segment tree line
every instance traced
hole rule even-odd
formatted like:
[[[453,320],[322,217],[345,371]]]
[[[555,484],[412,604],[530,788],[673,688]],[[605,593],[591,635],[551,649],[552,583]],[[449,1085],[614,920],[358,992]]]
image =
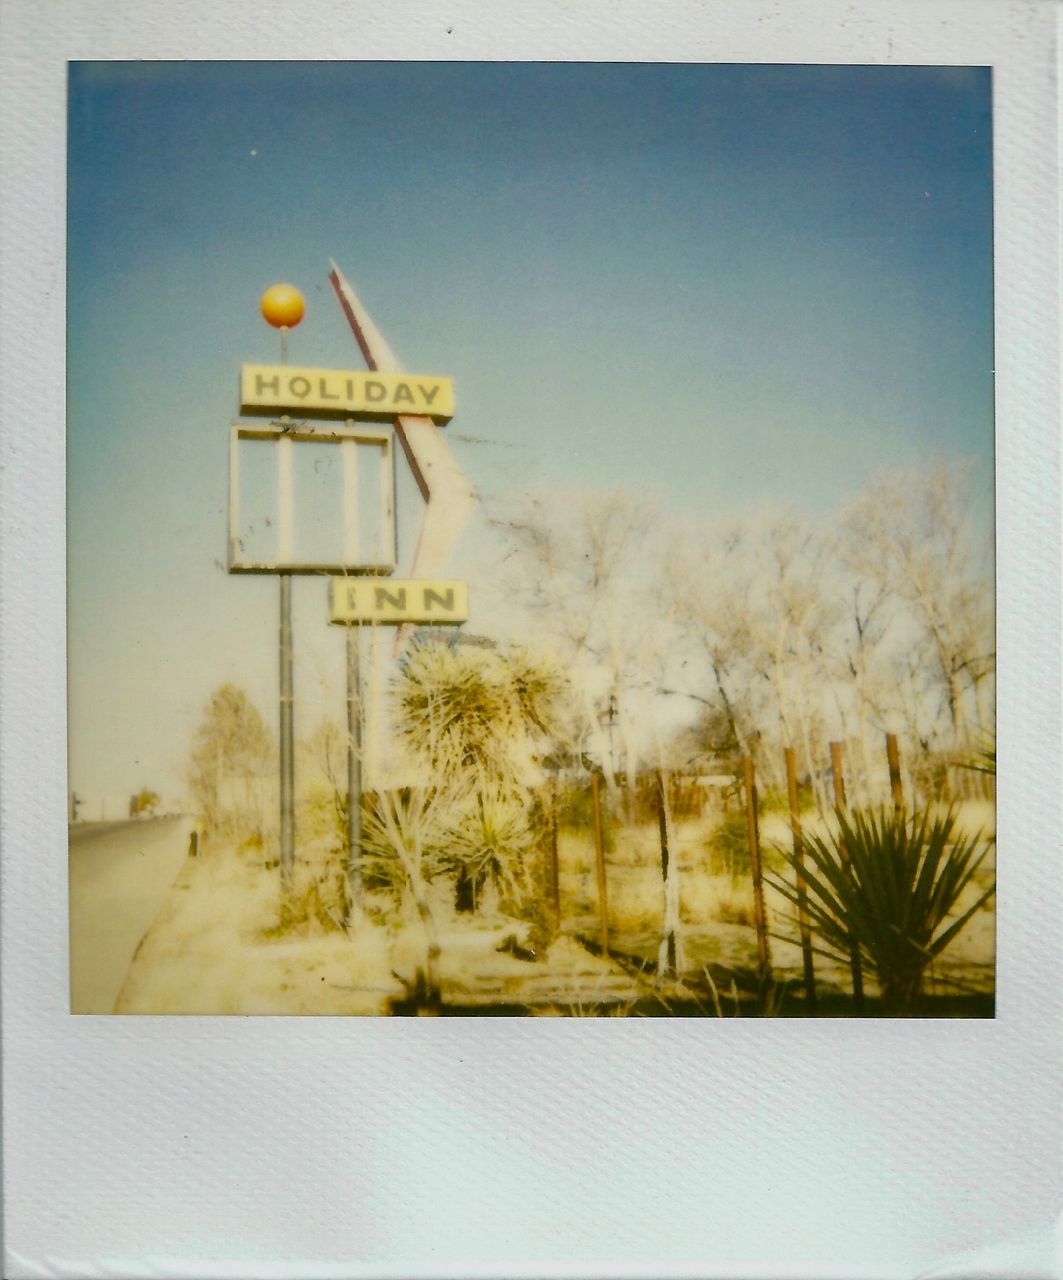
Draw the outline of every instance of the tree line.
[[[705,769],[750,754],[773,789],[784,791],[782,748],[792,745],[816,805],[829,810],[828,741],[848,741],[855,798],[865,804],[880,796],[882,735],[892,731],[902,740],[909,785],[928,800],[947,788],[949,764],[992,754],[995,731],[995,638],[992,546],[974,517],[971,467],[954,461],[883,473],[831,516],[817,519],[791,511],[760,512],[723,521],[665,519],[655,503],[624,492],[568,494],[526,498],[495,521],[508,546],[498,593],[521,602],[525,620],[517,628],[546,640],[570,675],[589,755],[602,765],[607,781],[625,773],[629,786],[647,765]]]

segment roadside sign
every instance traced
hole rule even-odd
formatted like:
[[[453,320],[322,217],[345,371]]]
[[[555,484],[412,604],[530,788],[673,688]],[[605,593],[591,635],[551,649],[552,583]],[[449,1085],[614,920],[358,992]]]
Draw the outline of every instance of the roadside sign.
[[[468,620],[468,585],[465,581],[417,580],[335,577],[331,583],[331,622],[336,624],[417,625],[458,625]]]
[[[390,429],[365,424],[321,423],[284,427],[272,424],[237,422],[231,427],[228,572],[236,574],[391,574],[396,566],[394,439]],[[261,449],[258,458],[245,451]]]
[[[438,425],[448,422],[454,413],[453,381],[449,378],[376,371],[351,371],[276,365],[244,364],[241,368],[240,402],[242,414],[289,412],[309,415],[391,421],[400,413],[427,417]]]

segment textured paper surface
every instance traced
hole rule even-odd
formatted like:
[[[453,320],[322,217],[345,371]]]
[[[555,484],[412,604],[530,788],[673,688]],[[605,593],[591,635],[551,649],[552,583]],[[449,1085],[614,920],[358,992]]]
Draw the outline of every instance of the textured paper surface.
[[[671,3],[655,10],[630,0],[490,6],[486,3],[186,3],[179,8],[126,0],[6,0],[2,20],[2,391],[3,533],[2,646],[4,1274],[11,1277],[449,1276],[984,1277],[1031,1280],[1059,1275],[1061,979],[1058,296],[1055,5],[1008,3]],[[964,63],[994,66],[997,304],[999,659],[999,959],[997,1016],[993,1022],[552,1021],[72,1018],[67,1010],[63,422],[65,59],[290,56]]]

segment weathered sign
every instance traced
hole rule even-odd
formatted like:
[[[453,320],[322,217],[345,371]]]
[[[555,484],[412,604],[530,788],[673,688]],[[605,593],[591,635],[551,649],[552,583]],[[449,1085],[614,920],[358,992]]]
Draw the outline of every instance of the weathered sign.
[[[334,577],[331,582],[331,622],[339,624],[416,625],[457,625],[468,619],[468,587],[465,581],[400,580],[375,578]]]
[[[246,365],[241,366],[241,412],[246,414],[294,411],[301,414],[389,421],[400,413],[427,417],[438,425],[449,421],[454,412],[453,382],[448,378],[408,374],[304,368],[285,365]]]

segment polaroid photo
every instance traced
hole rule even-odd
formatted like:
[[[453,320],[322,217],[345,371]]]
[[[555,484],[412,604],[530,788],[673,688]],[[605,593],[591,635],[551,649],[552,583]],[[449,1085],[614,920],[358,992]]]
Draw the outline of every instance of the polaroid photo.
[[[286,39],[297,17],[230,3],[196,15],[98,31],[17,8],[9,25],[6,153],[22,202],[5,209],[4,899],[5,1275],[25,1276],[561,1276],[1058,1277],[1059,1253],[1059,521],[1056,22],[1047,6],[830,4],[785,16],[766,7],[676,7],[673,27],[602,6],[576,18],[539,5],[527,30],[510,31],[482,6],[418,8],[405,35],[363,13],[364,37],[326,36],[326,5],[306,49]]]

